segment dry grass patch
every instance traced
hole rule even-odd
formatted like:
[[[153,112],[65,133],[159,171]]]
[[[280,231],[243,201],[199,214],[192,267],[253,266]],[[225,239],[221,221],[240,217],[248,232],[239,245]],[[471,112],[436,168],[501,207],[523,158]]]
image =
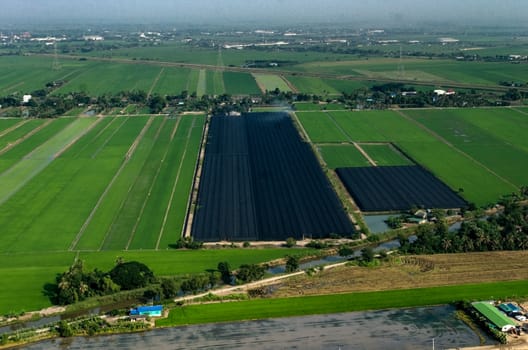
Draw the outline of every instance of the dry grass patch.
[[[272,295],[276,297],[369,291],[375,291],[429,287],[478,283],[519,280],[528,279],[528,267],[524,262],[528,256],[528,251],[516,251],[514,252],[492,252],[457,254],[447,254],[395,257],[378,267],[343,266],[323,271],[312,276],[298,276],[279,284]]]

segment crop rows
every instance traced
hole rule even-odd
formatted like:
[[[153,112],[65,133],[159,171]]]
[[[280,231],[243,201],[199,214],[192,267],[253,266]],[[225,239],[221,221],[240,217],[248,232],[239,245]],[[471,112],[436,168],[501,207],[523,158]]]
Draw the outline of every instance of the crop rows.
[[[164,248],[176,240],[181,232],[204,121],[204,116],[192,116],[179,119],[168,119],[164,117],[82,118],[57,119],[0,157],[0,165],[7,169],[1,176],[0,193],[3,197],[0,213],[3,243],[0,252],[67,250],[127,249]],[[159,227],[165,219],[169,224],[163,233]],[[166,188],[174,186],[175,191]],[[166,212],[171,216],[167,221]],[[172,205],[169,211],[169,201]],[[164,245],[159,245],[160,239]]]
[[[325,237],[331,233],[344,234],[352,233],[353,229],[328,181],[322,171],[308,144],[302,142],[288,115],[283,113],[253,113],[238,117],[214,116],[211,122],[195,217],[192,230],[195,238],[206,241],[212,241],[224,239],[237,240],[283,240],[288,237]]]

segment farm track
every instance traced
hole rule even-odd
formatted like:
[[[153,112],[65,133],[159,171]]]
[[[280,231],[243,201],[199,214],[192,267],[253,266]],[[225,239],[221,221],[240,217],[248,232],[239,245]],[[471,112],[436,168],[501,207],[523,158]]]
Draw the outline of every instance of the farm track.
[[[520,188],[507,179],[503,177],[465,152],[458,148],[450,142],[440,135],[419,122],[408,116],[402,111],[398,109],[393,109],[396,113],[408,121],[414,124],[440,141],[452,149],[465,157],[488,172],[517,190],[520,190]]]
[[[507,92],[509,87],[489,85],[461,83],[445,81],[418,81],[410,79],[394,79],[383,77],[354,76],[335,74],[316,73],[282,70],[273,70],[272,73],[287,76],[291,75],[296,76],[312,77],[324,79],[331,79],[349,81],[378,82],[384,82],[388,83],[392,82],[405,83],[414,85],[425,86],[440,85],[447,88],[456,88],[469,89],[473,88],[481,90]],[[121,63],[128,64],[145,65],[167,67],[175,67],[212,70],[252,73],[252,72],[270,74],[270,70],[261,68],[248,68],[224,66],[163,61],[134,60],[118,58],[87,57],[80,55],[58,55],[62,59],[76,60],[83,58],[93,61]],[[35,56],[54,57],[52,54],[35,54]],[[519,91],[523,91],[528,92],[528,88],[519,88]]]
[[[194,117],[191,125],[188,132],[186,140],[185,147],[183,154],[182,154],[176,177],[173,184],[169,201],[164,215],[162,225],[158,237],[156,244],[155,249],[158,250],[162,237],[164,233],[165,227],[168,217],[174,198],[174,196],[179,179],[183,166],[183,161],[185,157],[187,152],[191,134],[196,122],[196,117]],[[173,135],[176,131],[176,126],[173,133]],[[172,138],[171,141],[172,143]]]
[[[32,130],[20,138],[9,144],[1,150],[0,151],[0,155],[4,154],[14,147],[21,143],[35,134],[53,122],[53,120],[51,119],[46,121],[46,122]],[[26,156],[27,157],[30,155]]]

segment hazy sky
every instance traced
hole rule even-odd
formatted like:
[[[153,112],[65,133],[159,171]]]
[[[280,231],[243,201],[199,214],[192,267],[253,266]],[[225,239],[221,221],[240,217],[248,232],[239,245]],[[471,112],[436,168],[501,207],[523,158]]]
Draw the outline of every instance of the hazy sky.
[[[528,19],[528,0],[0,0],[0,20],[7,23],[64,20],[72,21],[87,20],[150,22],[159,20],[176,23],[197,21],[201,23],[213,22],[218,23],[234,23],[239,20],[264,22],[268,20],[272,22],[280,21],[305,22],[338,22],[349,21],[381,23],[387,21],[407,23],[412,22],[443,21],[450,20],[462,23],[466,21],[497,24],[524,21]]]

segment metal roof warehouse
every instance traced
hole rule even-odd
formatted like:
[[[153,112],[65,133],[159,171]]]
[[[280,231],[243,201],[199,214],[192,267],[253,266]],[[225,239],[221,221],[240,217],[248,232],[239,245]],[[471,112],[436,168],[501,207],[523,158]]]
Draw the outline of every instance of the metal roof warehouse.
[[[471,305],[484,316],[493,324],[499,329],[504,332],[506,332],[513,328],[515,328],[515,324],[507,317],[493,305],[488,302],[475,302]]]

